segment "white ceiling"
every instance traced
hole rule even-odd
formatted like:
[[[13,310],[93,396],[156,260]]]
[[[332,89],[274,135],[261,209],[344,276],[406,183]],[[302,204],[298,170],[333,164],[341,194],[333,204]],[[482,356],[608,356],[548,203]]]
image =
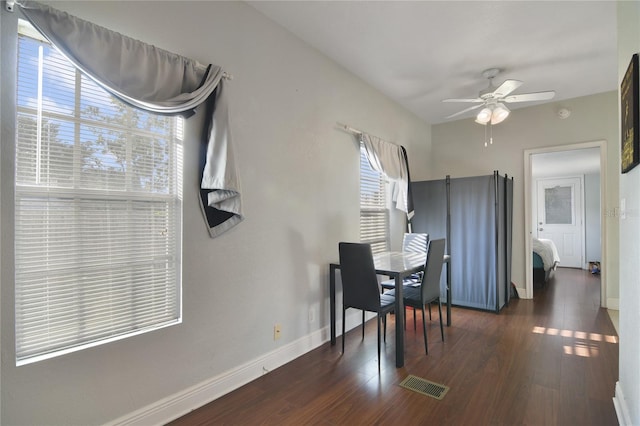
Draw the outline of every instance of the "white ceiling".
[[[508,78],[525,82],[512,94],[556,90],[555,101],[615,90],[617,85],[616,1],[467,1],[249,1],[250,5],[431,124],[469,117],[471,113],[448,120],[443,118],[472,104],[444,104],[440,101],[447,98],[473,98],[489,84],[482,74],[483,70],[496,67],[503,70],[494,83],[498,85]],[[512,110],[537,103],[508,104]]]

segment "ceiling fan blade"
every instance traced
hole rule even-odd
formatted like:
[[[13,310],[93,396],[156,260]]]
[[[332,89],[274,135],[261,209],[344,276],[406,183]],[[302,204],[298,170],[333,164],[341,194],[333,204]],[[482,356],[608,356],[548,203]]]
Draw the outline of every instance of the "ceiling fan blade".
[[[510,93],[518,88],[524,82],[517,80],[506,80],[497,88],[493,91],[493,96],[496,98],[501,98],[506,96]]]
[[[555,91],[544,91],[546,92],[525,93],[527,94],[512,95],[504,98],[503,101],[508,103],[546,100],[552,99],[555,95]]]
[[[484,102],[483,104],[475,105],[458,112],[457,112],[446,117],[444,118],[447,119],[452,118],[456,116],[461,115],[472,110],[477,109],[483,106],[484,106]]]
[[[448,102],[446,103],[455,102],[462,102],[473,103],[484,102],[484,100],[480,98],[469,98],[465,99],[445,99],[441,101],[444,102]]]

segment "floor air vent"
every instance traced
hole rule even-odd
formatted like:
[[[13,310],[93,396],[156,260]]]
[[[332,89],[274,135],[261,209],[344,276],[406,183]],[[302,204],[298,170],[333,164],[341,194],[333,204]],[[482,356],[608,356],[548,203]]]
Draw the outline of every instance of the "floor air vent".
[[[408,377],[403,380],[400,384],[400,386],[413,391],[435,398],[439,400],[443,399],[445,395],[448,391],[449,387],[441,384],[435,383],[413,375],[409,375]]]

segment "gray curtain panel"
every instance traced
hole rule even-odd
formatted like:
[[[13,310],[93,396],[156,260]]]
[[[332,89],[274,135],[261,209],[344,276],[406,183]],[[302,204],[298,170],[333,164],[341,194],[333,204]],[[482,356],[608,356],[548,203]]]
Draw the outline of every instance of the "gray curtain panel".
[[[447,207],[447,186],[445,180],[433,180],[431,181],[424,181],[412,182],[411,185],[415,207],[415,215],[412,221],[414,233],[425,233],[429,235],[429,239],[447,238],[447,218],[448,214]],[[447,287],[446,272],[444,267],[440,283],[441,291],[441,295],[445,296]],[[450,251],[450,241],[447,242]]]
[[[81,71],[110,93],[129,105],[158,114],[179,114],[189,118],[199,105],[206,104],[208,114],[202,134],[206,148],[202,170],[201,197],[202,208],[212,237],[219,235],[243,220],[240,195],[240,184],[234,157],[223,79],[224,72],[220,66],[206,65],[133,39],[36,2],[21,1],[18,5],[23,15],[65,56]]]
[[[452,303],[487,310],[494,310],[496,305],[496,284],[497,276],[496,263],[497,249],[496,245],[495,196],[495,182],[493,175],[451,179],[451,260],[452,274],[455,278],[457,286],[452,285]]]
[[[402,146],[400,146],[402,154],[404,159],[405,165],[407,172],[407,212],[407,221],[406,228],[407,232],[412,233],[412,220],[415,214],[413,195],[412,193],[411,178],[409,166],[408,155],[405,148]]]

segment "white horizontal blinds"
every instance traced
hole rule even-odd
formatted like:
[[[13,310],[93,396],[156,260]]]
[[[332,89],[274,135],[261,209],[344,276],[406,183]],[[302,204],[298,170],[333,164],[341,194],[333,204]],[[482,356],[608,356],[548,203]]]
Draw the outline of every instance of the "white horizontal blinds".
[[[19,364],[180,322],[180,296],[181,160],[180,143],[181,129],[176,118],[156,115],[133,109],[116,100],[80,73],[54,49],[42,42],[25,36],[19,36],[15,216],[15,253],[16,357]]]
[[[360,154],[360,241],[366,243],[371,243],[373,253],[384,251],[388,249],[388,213],[386,199],[386,186],[384,178],[382,174],[372,169],[368,159],[364,148],[361,143]]]

